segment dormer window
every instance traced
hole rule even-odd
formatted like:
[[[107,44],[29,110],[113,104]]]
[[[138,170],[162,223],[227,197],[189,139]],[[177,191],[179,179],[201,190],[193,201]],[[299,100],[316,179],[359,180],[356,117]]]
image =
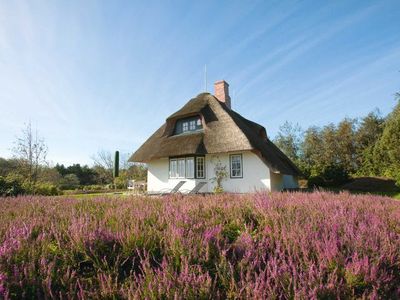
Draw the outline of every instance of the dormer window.
[[[202,122],[200,116],[193,116],[195,117],[190,117],[181,119],[176,121],[174,133],[175,135],[185,133],[192,132],[203,129]]]

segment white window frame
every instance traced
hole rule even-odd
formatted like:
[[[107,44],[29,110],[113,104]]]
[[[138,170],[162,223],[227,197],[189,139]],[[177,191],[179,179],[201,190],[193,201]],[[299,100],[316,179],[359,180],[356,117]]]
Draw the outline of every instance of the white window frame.
[[[169,164],[169,169],[170,167],[169,172],[170,178],[177,178],[177,159],[170,159]],[[173,165],[175,165],[175,166],[173,169]]]
[[[243,178],[243,161],[242,154],[231,154],[230,157],[230,177],[233,178]],[[239,159],[239,167],[240,174],[238,175],[233,175],[233,169],[234,171],[233,164],[233,159],[238,157]]]
[[[193,179],[195,176],[195,161],[194,157],[186,157],[185,162],[185,174],[186,178]],[[188,162],[192,161],[192,170],[191,174],[188,174],[189,170],[188,166]]]
[[[182,133],[190,131],[189,130],[189,123],[188,121],[184,121],[183,123],[182,121]]]
[[[185,158],[178,158],[177,161],[177,177],[175,178],[185,178],[186,165],[186,161]],[[182,169],[180,168],[183,167]]]
[[[205,157],[203,156],[198,156],[200,157],[196,157],[196,178],[203,179],[206,177],[205,168]],[[199,176],[199,161],[202,161],[202,174],[203,172],[202,176]]]
[[[182,178],[195,179],[195,178],[202,179],[206,179],[206,162],[204,156],[189,156],[191,157],[175,158],[169,158],[169,178],[174,179]],[[188,162],[192,160],[192,171],[190,175],[188,172]],[[199,168],[201,171],[203,176],[199,176]],[[182,165],[184,169],[179,169]],[[181,171],[184,173],[182,177]],[[200,168],[200,163],[202,168]],[[183,160],[183,166],[182,164]]]
[[[196,129],[196,120],[190,120],[189,123],[189,131],[195,131]]]

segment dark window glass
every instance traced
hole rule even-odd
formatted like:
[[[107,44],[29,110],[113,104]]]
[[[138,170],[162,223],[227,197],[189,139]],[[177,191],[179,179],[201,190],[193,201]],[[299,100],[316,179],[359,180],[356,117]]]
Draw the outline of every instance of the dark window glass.
[[[174,135],[193,131],[201,130],[203,128],[201,118],[198,116],[194,116],[196,117],[191,117],[178,120],[177,121],[175,126]]]

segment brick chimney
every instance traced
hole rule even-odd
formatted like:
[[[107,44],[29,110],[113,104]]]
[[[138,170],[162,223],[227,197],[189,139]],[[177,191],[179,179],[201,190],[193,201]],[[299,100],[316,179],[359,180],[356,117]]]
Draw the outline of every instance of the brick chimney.
[[[226,81],[222,80],[214,83],[214,94],[217,99],[222,102],[225,103],[228,108],[231,108],[231,99],[229,95],[229,85]]]

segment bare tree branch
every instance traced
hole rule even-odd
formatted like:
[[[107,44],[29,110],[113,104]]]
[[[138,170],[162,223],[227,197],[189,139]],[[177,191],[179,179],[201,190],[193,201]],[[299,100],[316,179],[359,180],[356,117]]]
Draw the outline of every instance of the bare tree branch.
[[[103,150],[99,150],[96,154],[91,156],[91,158],[96,166],[100,166],[108,170],[112,170],[113,168],[113,160],[112,155],[110,151]]]
[[[14,153],[14,157],[18,159],[20,168],[20,170],[27,178],[30,183],[36,183],[38,175],[40,165],[45,164],[48,148],[43,138],[40,137],[37,130],[37,128],[33,134],[32,129],[31,122],[28,122],[23,129],[20,137],[17,137],[14,148],[12,150]]]

